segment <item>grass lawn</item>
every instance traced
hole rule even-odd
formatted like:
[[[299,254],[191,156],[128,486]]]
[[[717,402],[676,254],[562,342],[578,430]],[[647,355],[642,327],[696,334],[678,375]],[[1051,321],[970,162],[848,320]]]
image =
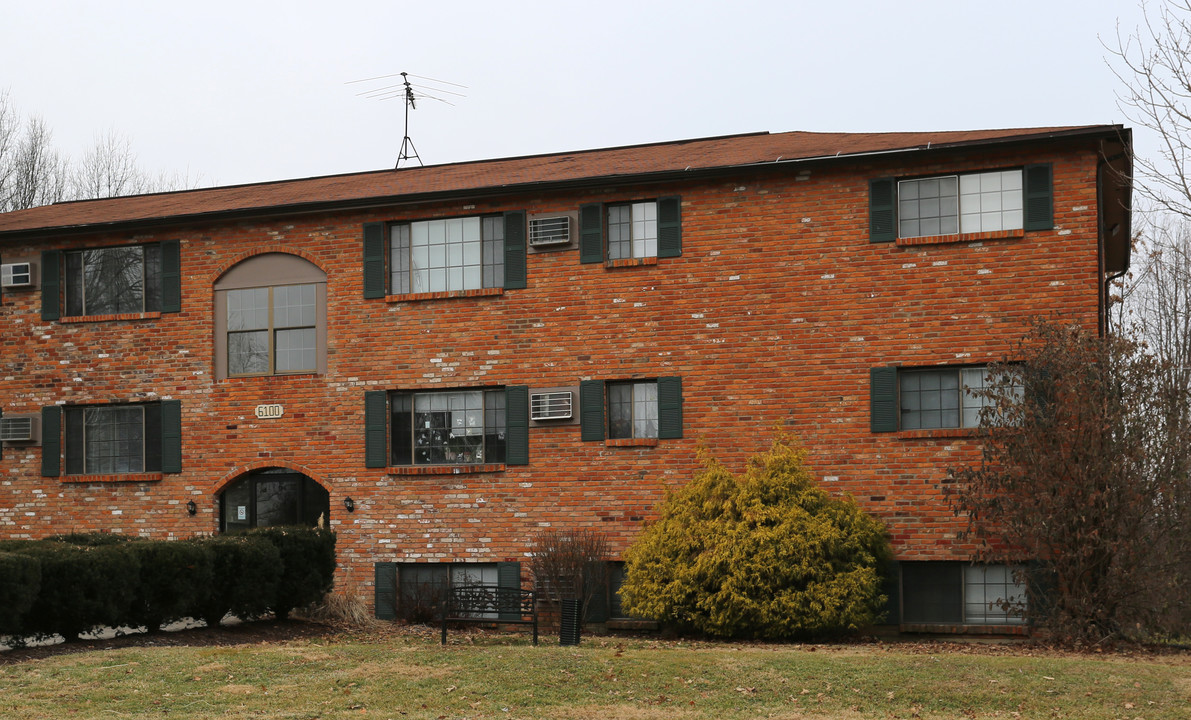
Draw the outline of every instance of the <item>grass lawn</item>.
[[[523,635],[453,634],[447,648],[439,647],[436,635],[388,629],[220,646],[137,645],[9,660],[0,666],[0,717],[10,720],[29,718],[475,718],[930,718],[1191,718],[1191,654],[1069,654],[1023,646],[899,643],[840,645],[776,645],[671,641],[587,636],[579,647],[559,647],[550,635],[534,648]]]

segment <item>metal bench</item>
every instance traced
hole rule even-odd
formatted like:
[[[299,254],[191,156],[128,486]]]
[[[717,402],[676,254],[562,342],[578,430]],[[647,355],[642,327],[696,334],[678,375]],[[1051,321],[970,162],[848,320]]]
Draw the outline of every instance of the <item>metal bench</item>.
[[[440,605],[441,628],[441,641],[445,646],[447,639],[448,623],[472,623],[532,625],[534,646],[538,644],[538,618],[535,592],[518,588],[477,585],[455,586],[447,590]]]

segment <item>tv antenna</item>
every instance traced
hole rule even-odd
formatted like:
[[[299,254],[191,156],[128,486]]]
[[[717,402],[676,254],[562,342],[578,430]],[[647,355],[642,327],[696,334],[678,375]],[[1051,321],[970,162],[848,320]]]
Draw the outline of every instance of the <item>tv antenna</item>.
[[[403,162],[409,162],[411,158],[416,160],[419,166],[424,166],[409,134],[409,111],[417,108],[417,100],[432,100],[455,106],[450,101],[431,93],[452,95],[458,97],[467,97],[463,94],[439,86],[448,86],[465,89],[463,85],[402,72],[401,73],[351,81],[347,84],[378,81],[401,76],[402,82],[365,91],[357,94],[371,99],[385,100],[399,97],[403,98],[405,106],[404,121],[404,134],[395,168],[400,168]],[[410,83],[410,76],[425,83]]]

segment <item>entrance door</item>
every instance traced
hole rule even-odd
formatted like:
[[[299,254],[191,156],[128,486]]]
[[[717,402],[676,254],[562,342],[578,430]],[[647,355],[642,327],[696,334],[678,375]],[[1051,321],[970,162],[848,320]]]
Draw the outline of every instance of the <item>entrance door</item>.
[[[307,476],[282,468],[271,468],[251,473],[230,484],[221,495],[220,529],[224,532],[237,532],[256,527],[291,525],[317,526],[320,517],[329,521],[329,494],[327,490]]]

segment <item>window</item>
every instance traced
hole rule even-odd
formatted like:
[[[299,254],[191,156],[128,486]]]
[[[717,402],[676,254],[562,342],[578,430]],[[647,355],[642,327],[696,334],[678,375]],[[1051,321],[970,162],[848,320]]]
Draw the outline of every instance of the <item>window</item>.
[[[1023,227],[1022,174],[1020,170],[1000,171],[899,181],[899,237],[915,237],[933,235],[1019,229]]]
[[[870,242],[890,242],[897,239],[1014,230],[1043,230],[1053,228],[1052,167],[1048,164],[1037,164],[1013,169],[906,179],[882,178],[870,180]]]
[[[406,392],[393,393],[390,398],[391,424],[391,465],[431,465],[504,463],[506,458],[506,401],[504,389],[414,393]]]
[[[226,271],[215,284],[215,369],[217,378],[320,373],[326,372],[326,277],[322,270],[300,257],[279,253],[268,253],[247,259]]]
[[[993,398],[983,397],[979,394],[988,388],[1004,386],[1013,397],[1020,397],[1023,389],[1009,377],[994,378],[986,366],[971,367],[936,367],[921,369],[891,368],[874,368],[872,372],[871,401],[873,432],[946,428],[974,428],[980,425],[982,408],[993,404]]]
[[[655,380],[644,380],[608,382],[596,380],[584,381],[580,384],[580,420],[582,441],[613,439],[676,439],[682,437],[682,394],[681,377],[662,377]]]
[[[65,457],[66,475],[121,474],[164,472],[173,473],[181,472],[181,406],[179,401],[169,400],[153,403],[129,404],[51,406],[42,409],[43,476],[59,476],[61,457]]]
[[[161,279],[159,248],[154,245],[105,248],[70,252],[65,253],[65,313],[70,316],[136,313],[160,309]]]
[[[657,256],[657,202],[639,202],[630,204],[607,206],[608,260],[648,257]]]
[[[953,562],[906,562],[901,564],[902,592],[902,623],[919,624],[1015,625],[1024,623],[1026,606],[1025,586],[1015,579],[1015,568],[1002,565],[975,565]]]
[[[501,389],[472,389],[426,392],[406,391],[398,392],[366,391],[364,395],[365,466],[371,468],[392,466],[527,465],[529,461],[529,386],[508,386]]]
[[[682,245],[681,222],[681,199],[677,197],[663,197],[656,200],[609,204],[598,203],[585,205],[580,208],[580,260],[584,263],[681,256]]]
[[[658,418],[657,381],[649,382],[617,383],[609,383],[607,389],[608,396],[609,438],[658,438]]]
[[[526,240],[526,212],[520,210],[494,215],[399,223],[367,223],[363,225],[363,298],[384,298],[388,294],[452,293],[491,289],[515,289],[527,287]]]
[[[393,294],[443,292],[504,287],[504,223],[501,216],[486,216],[422,221],[390,226],[390,287]]]
[[[46,320],[58,320],[63,315],[70,317],[179,311],[181,303],[180,276],[180,245],[177,240],[157,243],[66,251],[46,251],[42,253],[42,317]]]
[[[479,563],[408,563],[382,562],[375,565],[376,617],[383,619],[401,618],[410,622],[430,622],[438,618],[443,597],[447,589],[467,585],[475,585],[521,589],[520,562]],[[499,620],[498,613],[484,613],[479,616]]]
[[[317,371],[317,317],[316,285],[301,285],[231,290],[227,292],[227,367],[229,376],[297,373]]]
[[[270,468],[257,471],[230,484],[220,496],[220,526],[222,532],[236,532],[258,527],[293,525],[316,526],[320,518],[329,519],[330,505],[328,491],[308,476],[282,468]]]

